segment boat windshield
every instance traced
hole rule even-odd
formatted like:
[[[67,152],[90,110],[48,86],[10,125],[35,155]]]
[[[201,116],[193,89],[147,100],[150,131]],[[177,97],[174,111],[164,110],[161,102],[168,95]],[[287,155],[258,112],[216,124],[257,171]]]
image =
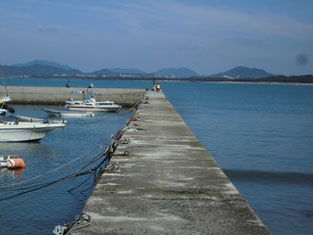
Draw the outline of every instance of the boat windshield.
[[[107,106],[112,105],[113,105],[113,102],[98,102],[99,105],[109,105]]]
[[[90,100],[92,97],[89,95],[84,95],[83,99],[84,97],[84,100]]]

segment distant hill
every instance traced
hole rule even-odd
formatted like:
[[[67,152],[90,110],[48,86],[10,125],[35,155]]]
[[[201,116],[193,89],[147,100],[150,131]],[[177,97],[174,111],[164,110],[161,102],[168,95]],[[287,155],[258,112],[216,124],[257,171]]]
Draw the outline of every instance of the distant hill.
[[[250,68],[242,66],[238,66],[230,70],[216,74],[212,75],[209,76],[212,77],[223,77],[235,79],[246,78],[261,78],[266,77],[273,76],[273,74],[271,74],[265,71],[265,70],[254,68]]]
[[[118,76],[122,73],[115,73],[109,69],[103,69],[90,73],[84,73],[76,69],[66,70],[62,68],[45,65],[33,64],[35,65],[23,66],[20,65],[16,66],[11,66],[3,65],[2,68],[5,78],[50,78],[67,79],[71,78],[76,79],[86,79],[90,80],[90,78],[98,80],[137,80],[150,81],[157,75],[161,75],[156,79],[159,81],[164,81],[169,80],[168,75],[175,75],[176,78],[172,77],[171,80],[176,81],[211,82],[238,82],[269,83],[292,83],[313,84],[313,75],[283,76],[285,75],[271,75],[263,70],[254,68],[250,69],[245,67],[237,67],[228,71],[210,76],[197,76],[197,74],[191,70],[186,69],[189,73],[180,73],[185,70],[171,68],[167,69],[162,69],[154,73],[144,73],[140,75],[125,74]],[[119,72],[129,73],[134,71],[138,72],[138,70],[119,69]],[[131,75],[129,76],[123,76],[125,75]],[[101,76],[106,75],[108,76]]]
[[[65,70],[73,70],[75,69],[67,65],[63,65],[52,61],[36,60],[34,60],[32,61],[27,63],[21,64],[12,65],[14,66],[23,67],[35,65],[40,65],[53,67],[57,68],[61,68]]]
[[[188,68],[183,67],[179,68],[164,68],[152,73],[147,73],[135,68],[117,68],[109,69],[105,68],[93,72],[85,73],[66,65],[62,65],[56,62],[40,60],[34,60],[24,64],[19,64],[8,66],[3,66],[3,71],[6,77],[72,77],[85,78],[94,77],[103,77],[103,75],[115,77],[130,78],[134,77],[141,78],[163,77],[168,78],[168,77],[180,79],[191,78],[195,80],[200,77],[196,72]],[[255,79],[271,77],[275,77],[276,76],[261,69],[244,67],[245,66],[239,66],[227,71],[209,76],[201,76],[214,79],[225,80]]]
[[[45,65],[41,65],[35,64],[36,65],[24,66],[3,66],[3,71],[6,77],[24,76],[39,77],[49,77],[53,76],[57,74],[57,75],[61,76],[66,74],[68,76],[80,74],[84,74],[82,72],[76,69],[66,70],[62,68],[57,67],[53,67]]]
[[[168,77],[172,75],[177,78],[194,77],[199,75],[196,72],[190,69],[184,67],[178,68],[164,68],[152,73],[147,73],[135,68],[118,68],[108,69],[106,68],[91,72],[85,73],[71,67],[67,65],[63,65],[56,62],[43,60],[34,60],[27,63],[11,65],[12,66],[6,66],[6,76],[11,77],[17,76],[22,77],[28,76],[41,77],[50,77],[48,76],[61,77],[75,75],[80,77],[103,76],[103,75],[110,76],[128,75],[131,76],[147,77],[160,76]]]
[[[134,75],[139,75],[144,74],[146,73],[141,71],[141,70],[133,68],[116,68],[112,69],[108,69],[111,71],[117,74],[121,74]]]
[[[102,70],[93,71],[95,72],[91,72],[88,74],[99,75],[117,75],[117,73],[115,73],[108,69],[100,69]]]
[[[191,77],[198,76],[198,74],[194,71],[190,69],[183,67],[179,68],[167,68],[161,69],[153,73],[156,75],[166,76],[175,75],[177,77]]]

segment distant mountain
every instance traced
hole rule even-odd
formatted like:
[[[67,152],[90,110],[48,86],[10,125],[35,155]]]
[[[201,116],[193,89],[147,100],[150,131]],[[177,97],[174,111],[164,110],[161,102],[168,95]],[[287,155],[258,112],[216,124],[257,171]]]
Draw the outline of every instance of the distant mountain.
[[[32,61],[27,63],[21,64],[12,65],[14,66],[23,67],[35,65],[40,65],[53,67],[57,68],[61,68],[65,70],[73,70],[73,68],[67,65],[63,65],[52,61],[36,60],[34,60]]]
[[[261,78],[266,77],[273,76],[273,74],[271,74],[265,71],[265,70],[254,68],[250,68],[242,66],[238,66],[230,70],[220,73],[212,75],[209,76],[212,77],[223,77],[235,79],[242,78]]]
[[[33,76],[37,77],[58,76],[64,76],[77,75],[81,77],[100,76],[104,75],[111,76],[126,75],[144,77],[163,76],[167,77],[172,76],[179,78],[199,76],[196,72],[190,69],[184,67],[178,68],[164,68],[152,73],[147,73],[135,68],[118,68],[108,69],[106,68],[91,72],[84,73],[67,65],[63,65],[56,62],[51,61],[39,60],[34,60],[27,63],[11,65],[12,66],[6,66],[7,75],[12,77],[17,76]]]
[[[80,74],[84,74],[80,71],[75,69],[67,70],[57,67],[53,67],[45,65],[41,65],[35,64],[36,65],[24,66],[3,66],[3,71],[6,77],[24,76],[43,77],[51,77],[56,75],[61,76],[68,76]]]
[[[100,69],[102,70],[98,70],[90,73],[88,74],[99,75],[117,75],[117,73],[115,73],[108,69]]]
[[[112,69],[108,69],[114,73],[119,74],[135,75],[138,75],[145,74],[145,73],[138,69],[130,68],[128,69],[127,67],[126,69],[122,68],[116,68]]]
[[[194,71],[190,69],[182,67],[180,68],[167,68],[161,69],[153,73],[156,75],[166,76],[175,75],[177,77],[189,77],[198,76],[198,74]]]

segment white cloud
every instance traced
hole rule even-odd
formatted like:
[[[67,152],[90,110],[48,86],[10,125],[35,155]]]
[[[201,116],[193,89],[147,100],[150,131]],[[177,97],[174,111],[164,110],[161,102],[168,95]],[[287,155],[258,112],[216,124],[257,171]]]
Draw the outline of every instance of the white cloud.
[[[287,16],[277,14],[273,15],[262,13],[253,15],[246,12],[241,11],[224,7],[198,6],[171,1],[146,1],[128,2],[121,2],[118,6],[112,6],[108,8],[101,6],[90,6],[85,8],[88,10],[106,13],[115,18],[122,27],[123,24],[125,28],[134,33],[143,34],[151,34],[156,35],[171,33],[181,35],[185,35],[189,33],[198,33],[201,35],[205,34],[210,35],[214,34],[245,33],[251,33],[261,35],[296,38],[300,38],[313,37],[313,25],[301,23]]]
[[[263,37],[276,37],[302,39],[309,39],[313,38],[313,25],[300,22],[288,16],[261,12],[257,14],[253,14],[241,10],[225,7],[215,7],[208,5],[199,5],[184,3],[178,1],[164,0],[153,1],[145,0],[138,1],[120,1],[98,2],[89,2],[84,5],[74,5],[59,3],[61,7],[81,11],[86,17],[91,16],[102,20],[103,25],[109,27],[114,27],[122,32],[128,33],[134,37],[144,37],[148,39],[162,39],[169,40],[180,37],[186,37],[191,40],[201,41],[214,40],[233,35],[257,35]]]
[[[271,59],[271,67],[278,67],[273,61],[280,63],[282,68],[288,59],[299,54],[313,49],[313,25],[309,23],[304,23],[290,15],[283,15],[277,11],[266,12],[255,9],[253,13],[240,8],[232,8],[225,6],[213,6],[203,0],[203,5],[196,1],[160,0],[142,0],[70,1],[51,1],[39,0],[30,5],[26,4],[17,9],[12,7],[2,15],[2,21],[11,23],[0,27],[1,35],[7,35],[9,44],[15,42],[9,38],[23,39],[23,43],[14,43],[13,47],[25,45],[24,41],[29,41],[28,47],[36,51],[40,44],[47,52],[50,48],[45,45],[50,43],[54,49],[51,53],[57,55],[64,54],[63,50],[68,50],[68,58],[73,57],[74,52],[78,51],[85,56],[80,59],[93,58],[99,54],[99,61],[112,67],[123,67],[136,66],[148,71],[151,66],[158,68],[168,66],[189,66],[201,73],[209,71],[213,68],[219,70],[219,66],[229,66],[238,63],[262,68]],[[34,34],[34,29],[44,32],[57,32],[59,33]],[[33,6],[38,4],[40,11],[33,11]],[[30,11],[34,15],[27,15]],[[130,61],[128,56],[133,57]],[[290,66],[285,67],[291,70]]]

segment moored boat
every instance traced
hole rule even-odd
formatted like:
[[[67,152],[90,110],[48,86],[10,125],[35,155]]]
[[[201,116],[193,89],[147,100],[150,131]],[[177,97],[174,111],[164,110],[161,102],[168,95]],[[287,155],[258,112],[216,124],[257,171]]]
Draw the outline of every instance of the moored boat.
[[[95,116],[93,112],[82,112],[78,111],[60,110],[48,109],[42,108],[42,110],[46,112],[49,116],[56,117],[78,117],[76,118],[85,117],[93,117]]]
[[[14,108],[10,107],[5,103],[11,101],[11,97],[9,95],[5,80],[2,69],[2,65],[0,63],[0,72],[2,79],[2,83],[5,89],[5,91],[6,95],[4,95],[0,96],[0,115],[4,115],[4,116],[9,112],[13,113],[15,112]]]
[[[76,101],[72,99],[66,101],[66,103],[65,108],[70,110],[99,112],[116,112],[121,109],[121,106],[114,103],[115,102],[109,101],[97,102],[96,100],[89,95],[85,95],[83,101]]]
[[[25,117],[19,116],[15,116],[16,121],[12,121],[0,120],[0,142],[21,142],[38,141],[44,137],[47,133],[57,128],[62,128],[66,126],[66,120],[51,120],[32,118]]]

